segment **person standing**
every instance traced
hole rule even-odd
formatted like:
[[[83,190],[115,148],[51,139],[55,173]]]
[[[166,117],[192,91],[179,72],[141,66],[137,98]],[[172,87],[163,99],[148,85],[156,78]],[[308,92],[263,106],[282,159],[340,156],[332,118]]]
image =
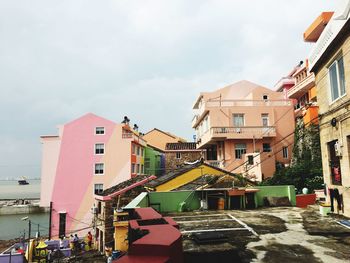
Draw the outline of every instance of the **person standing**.
[[[91,249],[92,243],[92,235],[90,231],[89,231],[87,235],[89,249]]]

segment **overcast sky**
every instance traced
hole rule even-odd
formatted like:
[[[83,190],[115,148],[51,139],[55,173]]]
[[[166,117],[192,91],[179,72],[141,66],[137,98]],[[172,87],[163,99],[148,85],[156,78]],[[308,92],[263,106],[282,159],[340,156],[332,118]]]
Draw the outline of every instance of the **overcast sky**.
[[[303,42],[302,33],[321,11],[334,10],[338,1],[324,0],[238,0],[190,0],[167,1],[163,0],[66,1],[2,0],[0,4],[0,119],[1,123],[0,136],[0,178],[25,176],[40,177],[41,147],[38,136],[45,134],[57,134],[56,125],[68,122],[90,111],[119,123],[125,114],[145,132],[155,127],[192,140],[193,132],[191,128],[192,105],[200,91],[211,91],[243,79],[249,80],[270,88],[310,52],[311,44]]]

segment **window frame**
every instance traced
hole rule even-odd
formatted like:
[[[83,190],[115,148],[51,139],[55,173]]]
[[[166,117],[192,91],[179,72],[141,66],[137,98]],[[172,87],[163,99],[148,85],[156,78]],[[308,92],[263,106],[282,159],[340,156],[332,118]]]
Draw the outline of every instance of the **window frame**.
[[[282,149],[282,157],[285,159],[289,159],[289,151],[288,146],[283,146]]]
[[[94,166],[94,175],[99,175],[97,176],[104,175],[105,169],[104,163],[100,163],[102,162],[98,163],[95,163]],[[101,169],[97,170],[96,167],[98,165],[102,165],[102,169],[102,173],[96,173],[96,171],[100,171]]]
[[[240,127],[244,127],[245,125],[245,114],[243,113],[233,113],[232,116],[232,122],[233,120],[232,126],[235,127],[239,128]],[[242,117],[242,121],[243,119],[242,125],[236,126],[235,123],[235,117]]]
[[[97,193],[97,195],[102,193],[104,191],[103,188],[104,188],[103,185],[104,187],[103,183],[94,183],[94,186],[93,191],[96,196]],[[100,189],[96,189],[96,186],[102,186],[102,188]],[[101,191],[101,192],[96,193],[96,190]]]
[[[234,151],[235,149],[235,159],[242,159],[242,155],[245,154],[246,154],[247,150],[247,146],[246,143],[239,143],[235,144]],[[237,146],[241,146],[244,145],[244,149],[243,147],[239,147]]]
[[[271,144],[269,143],[263,143],[262,145],[263,147],[261,148],[263,148],[263,152],[272,152]],[[268,145],[270,147],[267,148],[263,146]],[[269,150],[266,150],[267,149]]]
[[[98,136],[102,135],[105,135],[106,131],[104,126],[96,126],[95,129],[95,135],[100,135]],[[99,134],[98,129],[102,129],[102,133],[100,133]]]
[[[94,154],[97,155],[104,155],[105,153],[105,144],[103,143],[95,143],[94,150]],[[102,145],[103,147],[102,148],[102,153],[98,153],[97,150],[101,150],[101,149],[97,149],[97,145]]]
[[[343,57],[338,57],[334,59],[332,63],[329,64],[327,68],[328,70],[329,93],[329,104],[333,104],[335,102],[339,100],[343,97],[346,96],[346,89],[345,76],[344,61]],[[336,80],[338,96],[337,98],[333,98],[333,86],[331,76],[331,68],[333,68],[334,67],[336,71]],[[339,61],[342,60],[342,68],[344,79],[343,78],[344,86],[344,92],[345,93],[341,94],[342,90],[341,85],[342,82],[340,78],[339,67]]]
[[[176,156],[175,156],[177,160],[181,159],[181,156],[182,158],[181,152],[176,152]]]

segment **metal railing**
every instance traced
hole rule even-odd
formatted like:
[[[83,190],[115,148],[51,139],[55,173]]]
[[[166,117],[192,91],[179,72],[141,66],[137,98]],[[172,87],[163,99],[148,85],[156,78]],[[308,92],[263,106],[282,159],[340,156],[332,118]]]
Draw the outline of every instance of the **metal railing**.
[[[290,100],[208,100],[206,103],[206,107],[225,107],[244,106],[288,106],[293,104]]]
[[[275,126],[251,126],[247,127],[243,126],[241,127],[212,127],[211,130],[212,134],[218,135],[223,134],[221,135],[230,134],[241,134],[254,135],[261,136],[266,135],[275,134],[276,132]]]

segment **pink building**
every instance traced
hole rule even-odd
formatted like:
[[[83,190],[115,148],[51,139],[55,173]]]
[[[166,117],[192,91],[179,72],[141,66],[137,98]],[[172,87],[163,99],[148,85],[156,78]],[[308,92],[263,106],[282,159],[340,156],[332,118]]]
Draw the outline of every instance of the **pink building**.
[[[118,124],[90,113],[59,127],[59,133],[55,136],[41,136],[41,141],[43,146],[42,159],[41,192],[41,206],[49,206],[52,201],[52,218],[51,231],[52,237],[77,233],[81,235],[92,229],[93,206],[95,194],[100,193],[105,189],[131,178],[131,177],[142,173],[143,159],[142,153],[145,143],[128,125]],[[132,168],[139,166],[139,170],[132,173]]]
[[[235,173],[240,173],[252,180],[260,181],[274,174],[277,161],[281,165],[289,165],[291,156],[293,142],[294,118],[293,105],[291,101],[285,98],[283,92],[277,92],[247,81],[241,81],[212,92],[203,92],[197,98],[193,107],[195,114],[191,125],[196,131],[198,148],[206,150],[206,161],[211,164]]]

